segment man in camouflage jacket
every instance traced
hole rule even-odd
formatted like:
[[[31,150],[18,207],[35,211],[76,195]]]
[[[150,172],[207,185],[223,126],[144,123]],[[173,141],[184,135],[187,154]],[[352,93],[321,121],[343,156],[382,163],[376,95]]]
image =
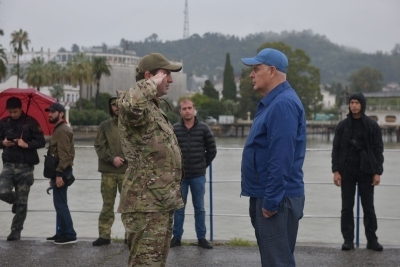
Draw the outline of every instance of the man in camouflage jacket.
[[[34,182],[34,175],[33,177],[34,165],[39,164],[37,149],[44,147],[45,143],[43,132],[36,119],[26,114],[22,110],[22,103],[20,99],[16,97],[10,97],[6,102],[6,108],[11,115],[0,120],[0,149],[3,149],[2,157],[3,167],[0,177],[0,199],[12,205],[12,211],[15,215],[12,222],[11,229],[11,233],[7,238],[8,241],[12,241],[19,240],[27,214],[27,205],[30,188]],[[11,191],[15,186],[15,192]]]
[[[172,126],[167,117],[160,107],[161,96],[166,95],[170,85],[173,81],[171,72],[181,71],[181,66],[171,64],[164,56],[158,53],[151,53],[141,59],[136,70],[136,85],[127,91],[118,92],[119,97],[117,103],[120,112],[119,119],[119,125],[122,147],[128,166],[122,188],[120,203],[118,211],[122,213],[122,220],[125,226],[130,252],[128,266],[165,266],[169,250],[169,241],[172,235],[172,226],[174,210],[184,207],[181,191],[182,169],[182,155]]]

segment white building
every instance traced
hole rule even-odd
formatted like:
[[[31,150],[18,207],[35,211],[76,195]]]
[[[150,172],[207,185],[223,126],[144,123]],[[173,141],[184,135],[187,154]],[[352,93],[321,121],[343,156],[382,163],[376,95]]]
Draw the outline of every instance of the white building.
[[[75,103],[79,98],[79,87],[74,87],[70,85],[64,85],[64,95],[60,100],[59,98],[59,102],[65,106],[75,107]],[[2,83],[0,83],[0,92],[10,88],[17,88],[17,77],[18,76],[14,75],[9,77],[9,79]],[[49,89],[48,85],[40,88],[40,92],[47,95],[51,96],[51,86]],[[20,79],[18,87],[21,89],[25,89],[32,88],[34,87],[28,85],[27,83]]]
[[[322,94],[323,98],[322,103],[323,109],[330,109],[336,105],[336,96],[332,94],[326,90],[322,87],[321,86],[320,93]]]

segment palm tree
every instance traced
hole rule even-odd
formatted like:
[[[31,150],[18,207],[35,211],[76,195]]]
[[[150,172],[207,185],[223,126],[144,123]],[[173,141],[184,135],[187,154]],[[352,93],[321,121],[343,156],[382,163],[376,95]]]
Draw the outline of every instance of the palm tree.
[[[35,57],[37,58],[33,58],[29,64],[29,67],[26,69],[27,73],[27,81],[28,85],[36,87],[39,92],[41,87],[48,84],[50,79],[49,80],[48,74],[45,70],[45,64],[44,59],[40,57]]]
[[[0,45],[0,82],[5,76],[6,78],[7,72],[7,68],[5,63],[8,63],[4,48],[3,48],[1,44]],[[0,35],[3,36],[4,34],[3,30],[1,28],[0,30]]]
[[[7,59],[4,48],[3,49],[2,45],[0,45],[0,61],[4,63],[5,62],[7,63],[8,62]]]
[[[14,31],[11,35],[11,40],[10,44],[17,55],[17,88],[19,88],[19,80],[20,74],[19,67],[20,69],[19,62],[19,56],[23,54],[23,45],[28,51],[29,47],[29,43],[31,42],[30,40],[27,32],[21,29],[18,31]]]
[[[45,66],[45,72],[46,72],[49,79],[49,81],[48,85],[61,84],[63,84],[65,80],[65,74],[64,72],[65,68],[64,68],[56,62],[54,61],[49,61]]]
[[[7,68],[3,61],[1,59],[0,61],[0,81],[7,76]]]
[[[71,64],[69,64],[69,70],[71,77],[72,84],[73,83],[78,83],[79,85],[79,98],[82,99],[83,93],[83,84],[88,84],[92,83],[93,78],[92,75],[93,72],[91,63],[89,59],[86,55],[82,53],[79,53],[73,57]],[[82,110],[82,105],[81,101],[78,102],[79,106],[79,110]]]
[[[97,89],[96,90],[96,108],[99,108],[99,98],[100,82],[102,75],[110,76],[111,74],[110,69],[111,71],[111,67],[110,65],[105,57],[100,57],[94,56],[92,59],[92,68],[93,72],[96,82]]]
[[[49,88],[50,90],[51,96],[57,99],[57,102],[59,102],[59,99],[64,96],[64,89],[62,84],[54,84],[53,86]]]
[[[18,71],[19,73],[19,75],[21,79],[24,79],[26,75],[26,69],[22,67],[19,66],[19,64],[16,64],[12,66],[10,70],[10,74],[13,75],[18,75]]]

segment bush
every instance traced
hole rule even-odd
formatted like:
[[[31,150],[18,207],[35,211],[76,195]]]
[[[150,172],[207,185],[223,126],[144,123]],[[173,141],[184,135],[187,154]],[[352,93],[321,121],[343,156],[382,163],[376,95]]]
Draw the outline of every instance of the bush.
[[[169,112],[166,112],[167,117],[171,124],[173,124],[177,122],[181,119],[181,116],[172,111],[167,111]]]
[[[84,110],[80,111],[77,109],[70,109],[69,116],[70,121],[71,125],[98,125],[103,121],[109,118],[109,114],[102,110]]]

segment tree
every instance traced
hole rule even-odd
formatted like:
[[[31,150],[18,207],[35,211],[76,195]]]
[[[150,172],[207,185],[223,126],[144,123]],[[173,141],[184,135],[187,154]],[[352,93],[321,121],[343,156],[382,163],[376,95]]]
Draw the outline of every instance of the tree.
[[[262,95],[254,90],[253,87],[252,79],[250,78],[251,68],[247,68],[242,70],[240,83],[239,87],[240,93],[239,105],[240,109],[239,108],[238,116],[244,119],[247,118],[247,112],[250,112],[252,118],[253,117],[254,117],[257,107],[257,103],[262,99]]]
[[[158,37],[158,35],[154,33],[153,34],[146,38],[145,37],[145,42],[159,42]]]
[[[1,44],[0,46],[0,61],[4,63],[5,62],[7,63],[8,62],[7,59],[4,48],[2,48]]]
[[[210,80],[206,80],[203,89],[203,94],[211,98],[211,99],[215,99],[219,100],[219,95],[218,91],[214,88],[214,86],[211,82]]]
[[[236,115],[238,111],[238,105],[235,103],[236,102],[230,99],[228,99],[223,101],[222,100],[222,105],[224,109],[224,115]]]
[[[0,59],[0,81],[7,76],[7,72],[8,72],[7,68],[3,60]]]
[[[47,62],[44,68],[48,79],[48,85],[62,84],[65,83],[65,77],[64,68],[56,62],[54,61],[50,61],[48,62]]]
[[[110,76],[111,74],[111,67],[107,60],[107,58],[94,56],[92,59],[92,69],[94,77],[95,77],[97,89],[96,87],[96,108],[99,108],[99,100],[100,82],[102,75]]]
[[[33,86],[39,91],[40,91],[40,87],[41,87],[48,84],[49,82],[49,78],[45,70],[45,64],[44,59],[40,57],[35,57],[37,58],[33,58],[29,64],[28,68],[26,69],[27,73],[27,81],[28,85]]]
[[[234,78],[234,71],[230,61],[230,55],[228,52],[226,55],[225,67],[223,75],[223,87],[222,94],[224,99],[230,99],[236,101],[236,93],[237,95],[236,88],[236,84]]]
[[[75,55],[72,60],[69,64],[69,74],[73,83],[75,83],[79,84],[79,100],[81,100],[83,95],[83,86],[85,83],[88,84],[92,83],[93,72],[92,69],[92,65],[89,59],[85,54],[81,53],[80,53],[76,55]],[[82,101],[78,101],[77,103],[78,103],[79,110],[82,110]]]
[[[14,31],[11,35],[11,40],[10,44],[17,55],[17,88],[19,88],[20,69],[19,60],[19,56],[23,54],[23,47],[25,47],[27,51],[28,49],[29,51],[29,46],[30,40],[27,32],[21,29],[18,31]]]
[[[351,92],[376,92],[381,91],[382,88],[382,84],[384,79],[382,73],[375,69],[367,67],[360,69],[354,73],[349,77],[350,84],[350,88]]]
[[[0,81],[7,76],[7,70],[6,63],[8,63],[4,48],[3,48],[1,44],[0,45]],[[3,36],[4,34],[3,30],[1,28],[0,30],[0,35]]]
[[[391,51],[392,55],[399,55],[400,53],[400,45],[398,42],[397,45],[396,43],[394,47]]]
[[[77,44],[73,44],[71,48],[71,52],[76,53],[80,53],[80,50],[78,45]]]
[[[290,46],[281,42],[273,42],[271,43],[266,43],[261,46],[258,51],[260,51],[265,48],[273,48],[279,50],[287,56],[289,63],[287,71],[287,80],[298,95],[301,100],[308,118],[310,118],[322,108],[321,102],[322,100],[322,96],[320,92],[320,70],[310,64],[311,60],[304,50],[298,49],[293,50]]]
[[[19,64],[17,64],[13,65],[10,69],[10,74],[13,75],[17,76],[18,70],[19,68],[20,78],[23,79],[25,78],[26,71],[25,68],[19,66]]]
[[[102,110],[107,113],[109,112],[109,100],[111,97],[112,96],[108,93],[99,93],[99,108],[96,109]]]
[[[57,102],[59,102],[60,98],[62,98],[64,95],[64,89],[62,84],[53,84],[55,85],[51,85],[53,86],[49,88],[50,90],[51,96],[57,99]]]

